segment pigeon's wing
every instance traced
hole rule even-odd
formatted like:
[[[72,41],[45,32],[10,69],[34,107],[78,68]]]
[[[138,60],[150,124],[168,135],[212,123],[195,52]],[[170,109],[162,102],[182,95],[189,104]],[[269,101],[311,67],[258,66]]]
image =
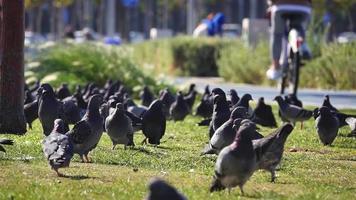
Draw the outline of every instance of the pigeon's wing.
[[[14,141],[13,143],[13,140],[9,139],[0,139],[0,144],[9,145],[13,145]]]
[[[313,112],[299,107],[298,106],[290,105],[284,111],[285,116],[287,116],[292,119],[300,120],[305,119],[309,119],[313,114]]]
[[[253,141],[253,146],[256,156],[257,160],[259,161],[262,157],[268,150],[268,149],[273,143],[276,138],[277,134],[272,134],[260,139],[254,140]]]
[[[356,118],[352,117],[349,117],[345,119],[346,122],[350,127],[353,132],[356,128]]]
[[[91,126],[90,125],[87,121],[83,120],[78,122],[74,125],[74,126],[72,130],[67,133],[72,139],[75,144],[79,144],[83,143],[86,139],[87,138],[92,134]]]

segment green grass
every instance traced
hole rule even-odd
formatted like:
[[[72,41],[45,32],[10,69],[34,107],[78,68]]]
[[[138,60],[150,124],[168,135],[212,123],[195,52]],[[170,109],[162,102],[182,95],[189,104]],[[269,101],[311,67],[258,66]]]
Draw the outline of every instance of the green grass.
[[[136,148],[125,150],[121,146],[112,151],[109,137],[104,133],[99,145],[90,155],[94,162],[88,164],[80,163],[79,156],[75,156],[70,167],[60,170],[71,178],[59,178],[49,167],[41,151],[42,132],[38,119],[34,124],[34,129],[30,131],[24,136],[1,135],[1,138],[10,138],[15,140],[15,146],[6,146],[7,154],[0,153],[0,199],[143,199],[147,192],[147,183],[153,177],[160,177],[168,181],[181,191],[190,199],[244,199],[248,198],[269,199],[356,199],[356,139],[345,136],[350,132],[348,127],[342,128],[332,147],[325,147],[319,142],[313,120],[306,122],[303,131],[297,126],[287,141],[283,160],[277,175],[276,183],[270,183],[270,174],[264,171],[259,171],[255,173],[245,186],[245,196],[241,196],[239,189],[233,189],[230,195],[227,191],[210,194],[208,190],[212,179],[216,156],[199,157],[200,152],[207,140],[208,127],[199,127],[195,125],[201,118],[189,116],[184,122],[168,122],[163,142],[157,149],[150,146],[143,147],[139,144],[143,137],[141,133],[135,135]],[[267,128],[262,128],[260,133],[267,134],[272,130]],[[297,149],[297,152],[289,152],[293,148]],[[135,167],[138,171],[134,172]]]

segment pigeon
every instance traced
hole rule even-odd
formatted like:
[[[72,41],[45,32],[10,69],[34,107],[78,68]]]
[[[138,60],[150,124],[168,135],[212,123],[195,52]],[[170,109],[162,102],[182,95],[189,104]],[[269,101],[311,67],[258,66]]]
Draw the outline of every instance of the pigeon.
[[[244,108],[249,109],[249,101],[252,100],[252,96],[249,94],[244,94],[239,100],[236,104],[233,105],[233,109],[239,106],[246,107]]]
[[[295,94],[289,94],[284,97],[286,102],[287,103],[291,105],[294,105],[299,107],[303,107],[303,105],[302,101],[299,100]]]
[[[144,139],[142,143],[146,143],[147,139],[149,143],[154,145],[156,146],[160,144],[160,140],[163,136],[165,134],[166,124],[166,119],[165,115],[163,111],[163,106],[162,101],[158,100],[154,100],[151,104],[148,109],[143,115],[142,120],[142,131],[146,138]]]
[[[129,146],[134,146],[133,137],[133,131],[132,122],[130,118],[125,114],[125,110],[123,104],[117,102],[115,111],[110,114],[106,119],[105,122],[105,127],[106,131],[110,138],[113,144],[112,150],[113,149],[114,150],[116,145],[119,144],[124,144],[125,150],[127,145],[131,145]]]
[[[282,116],[295,125],[296,122],[300,121],[301,123],[301,128],[303,128],[303,121],[305,121],[311,118],[313,114],[313,112],[294,105],[291,105],[285,102],[285,101],[281,96],[277,96],[273,99],[278,102],[280,112]]]
[[[154,96],[153,94],[148,87],[149,86],[144,86],[143,91],[140,92],[140,96],[142,103],[142,105],[147,107],[150,106],[151,102],[154,100]]]
[[[338,118],[334,115],[328,107],[324,106],[322,106],[319,110],[319,115],[315,120],[317,132],[319,136],[319,138],[324,145],[331,145],[335,138],[336,138],[339,128],[339,122]]]
[[[4,147],[1,145],[13,145],[14,141],[13,143],[13,140],[9,139],[0,139],[0,151],[4,151],[2,152],[6,153],[6,151]]]
[[[81,120],[75,124],[73,128],[74,132],[78,132],[78,134],[86,133],[86,137],[81,145],[74,145],[74,153],[79,154],[83,162],[91,162],[88,156],[89,152],[94,149],[97,145],[102,135],[104,127],[104,121],[99,111],[99,108],[103,100],[101,96],[97,94],[90,97],[87,110],[85,114]]]
[[[274,182],[276,177],[275,172],[277,167],[281,161],[283,155],[284,149],[284,145],[287,139],[287,138],[293,130],[294,128],[291,124],[287,123],[280,128],[276,130],[267,136],[261,139],[253,140],[253,144],[255,147],[258,143],[262,142],[267,139],[267,140],[272,137],[274,137],[275,138],[273,144],[269,147],[267,151],[262,158],[259,163],[259,169],[263,169],[269,171],[271,174],[271,182]]]
[[[166,116],[167,117],[171,116],[170,115],[169,111],[171,106],[174,101],[175,103],[175,98],[173,94],[166,88],[167,89],[165,89],[160,92],[160,97],[158,98],[162,101],[163,105],[163,109]]]
[[[26,119],[26,123],[27,123],[30,129],[32,129],[32,122],[36,120],[38,117],[38,103],[36,99],[35,101],[24,105],[24,114]]]
[[[194,90],[195,92],[195,88],[197,86],[193,83],[192,82],[189,86],[188,92],[185,94],[184,93],[184,97],[189,96]]]
[[[39,98],[38,105],[38,116],[40,120],[43,130],[45,136],[48,136],[53,129],[54,124],[54,120],[58,118],[64,119],[64,114],[62,104],[56,99],[55,94],[51,86],[49,85],[42,84],[40,88],[42,89],[42,93]]]
[[[239,123],[240,122],[248,117],[247,109],[243,107],[237,107],[232,111],[229,119],[215,131],[207,146],[204,149],[201,155],[210,154],[218,154],[222,148],[223,149],[226,146],[230,145],[233,141],[235,137],[236,132],[232,128],[234,124],[233,124],[235,119],[239,119]]]
[[[230,89],[229,92],[230,97],[231,105],[233,105],[237,104],[240,99],[236,90],[234,89]]]
[[[24,105],[30,103],[34,101],[34,97],[33,97],[31,92],[28,90],[26,90],[25,93]]]
[[[65,117],[66,122],[69,124],[74,124],[81,120],[81,111],[79,107],[78,107],[73,99],[64,99],[62,102],[62,106],[63,114]]]
[[[214,98],[214,107],[212,117],[212,119],[209,126],[209,138],[211,138],[216,130],[225,122],[230,118],[230,110],[228,102],[227,103],[225,94],[223,95],[215,95]]]
[[[178,92],[176,100],[171,106],[170,109],[170,117],[175,121],[180,121],[184,120],[184,118],[188,115],[190,111],[189,112],[189,107],[184,99],[182,92]]]
[[[356,118],[352,117],[347,117],[349,118],[345,118],[347,119],[345,120],[348,125],[350,126],[351,130],[351,135],[356,135]]]
[[[202,97],[200,104],[197,105],[199,106],[197,106],[195,115],[200,116],[204,118],[211,118],[213,111],[213,103],[209,100],[211,99],[203,99]]]
[[[65,83],[61,85],[58,89],[56,95],[58,99],[62,100],[67,97],[71,96],[71,93],[69,89],[67,84]]]
[[[156,178],[150,182],[149,187],[150,192],[149,193],[145,199],[146,200],[187,200],[187,199],[182,193],[178,192],[175,188],[164,181],[160,179]]]
[[[277,127],[277,124],[274,116],[272,111],[272,107],[269,105],[265,104],[264,99],[262,96],[261,98],[259,98],[257,105],[254,111],[254,115],[253,122],[254,122],[260,125],[268,127]]]
[[[322,106],[328,107],[330,110],[330,111],[339,112],[339,110],[334,107],[330,102],[330,98],[329,95],[325,95],[324,100],[322,104]]]
[[[66,126],[65,122],[61,119],[56,119],[54,122],[54,127],[50,134],[44,138],[43,143],[42,141],[43,147],[43,152],[51,167],[57,174],[59,176],[65,176],[58,171],[59,168],[69,167],[70,161],[74,154],[73,149],[75,144],[79,144],[83,142],[85,135],[80,135],[76,132],[66,132]]]
[[[275,138],[271,138],[262,142],[255,146],[253,146],[251,138],[251,133],[255,131],[255,127],[249,123],[242,123],[238,129],[233,143],[223,149],[219,154],[215,164],[215,175],[212,184],[210,188],[210,192],[219,191],[228,188],[229,192],[233,187],[239,186],[242,194],[244,194],[243,187],[246,182],[253,174],[258,168],[259,158],[262,158],[267,151],[269,147],[273,143]],[[233,128],[236,130],[236,127]]]
[[[186,96],[184,96],[184,100],[186,103],[188,107],[189,111],[189,113],[191,113],[193,106],[194,105],[197,93],[194,89],[192,92],[191,92]]]

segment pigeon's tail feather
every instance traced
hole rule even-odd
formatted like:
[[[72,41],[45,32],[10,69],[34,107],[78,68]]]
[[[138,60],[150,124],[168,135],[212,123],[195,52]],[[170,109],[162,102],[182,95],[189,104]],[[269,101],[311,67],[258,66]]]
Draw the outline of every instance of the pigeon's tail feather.
[[[288,123],[287,123],[281,127],[278,131],[279,132],[277,138],[277,140],[279,140],[283,142],[283,143],[285,142],[287,138],[293,130],[294,128],[294,126],[292,124]]]
[[[305,110],[301,110],[298,114],[298,118],[302,118],[306,120],[310,119],[313,115],[313,111]]]
[[[207,144],[204,148],[202,152],[201,153],[201,157],[202,155],[211,154],[215,154],[216,152],[214,148],[209,144]]]
[[[0,139],[0,144],[9,145],[13,145],[14,141],[13,143],[13,140],[9,139]]]
[[[210,192],[220,191],[225,189],[225,186],[223,186],[220,180],[221,179],[219,179],[215,176],[214,175],[213,181],[210,187]]]

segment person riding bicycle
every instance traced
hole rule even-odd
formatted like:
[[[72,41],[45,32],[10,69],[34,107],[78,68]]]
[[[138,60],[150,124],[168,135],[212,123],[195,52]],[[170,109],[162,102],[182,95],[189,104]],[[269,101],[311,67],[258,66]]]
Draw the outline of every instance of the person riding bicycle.
[[[271,27],[270,50],[272,63],[266,73],[267,77],[272,80],[276,80],[282,77],[282,69],[280,61],[281,55],[283,48],[283,38],[285,37],[287,30],[287,21],[291,25],[298,30],[304,40],[303,45],[303,50],[302,54],[303,58],[310,58],[311,54],[306,45],[305,40],[305,32],[309,22],[312,10],[311,5],[311,0],[268,0],[268,4],[270,5],[269,9],[271,16]],[[293,17],[289,18],[290,14],[293,14]]]

